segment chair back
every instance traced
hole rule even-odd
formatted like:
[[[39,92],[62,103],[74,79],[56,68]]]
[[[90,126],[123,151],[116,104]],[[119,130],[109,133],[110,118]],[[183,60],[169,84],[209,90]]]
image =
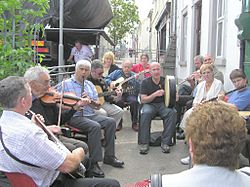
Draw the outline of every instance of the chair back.
[[[12,187],[37,187],[37,186],[31,177],[27,175],[22,173],[10,172],[5,172],[5,174],[7,177]]]

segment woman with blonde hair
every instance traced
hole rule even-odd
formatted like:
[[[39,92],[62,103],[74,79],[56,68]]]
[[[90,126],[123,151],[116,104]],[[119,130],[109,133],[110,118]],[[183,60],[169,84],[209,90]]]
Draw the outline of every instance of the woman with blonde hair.
[[[113,52],[111,51],[109,51],[105,53],[102,60],[103,64],[103,71],[104,69],[103,77],[105,77],[111,73],[115,70],[120,69],[115,63],[115,56]]]

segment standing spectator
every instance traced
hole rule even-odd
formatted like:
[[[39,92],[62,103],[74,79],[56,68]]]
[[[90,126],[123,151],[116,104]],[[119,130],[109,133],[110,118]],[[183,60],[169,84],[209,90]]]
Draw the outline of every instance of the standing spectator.
[[[109,51],[105,53],[102,60],[103,64],[103,68],[104,72],[103,73],[103,77],[106,77],[115,70],[120,69],[115,63],[115,54],[114,56],[113,52]]]
[[[213,187],[248,187],[250,183],[250,177],[245,173],[237,171],[239,160],[239,156],[246,142],[246,133],[245,120],[240,116],[236,110],[221,103],[215,102],[210,102],[198,105],[187,120],[186,135],[186,139],[189,145],[189,150],[193,163],[194,167],[188,170],[175,174],[162,175],[162,187]],[[250,168],[246,167],[244,172],[250,172]]]
[[[88,59],[91,60],[93,56],[93,53],[91,49],[88,45],[84,45],[78,40],[76,41],[75,42],[75,47],[72,48],[71,53],[68,59],[66,60],[69,61],[69,62],[73,60],[74,57],[74,62],[76,63],[80,60]]]
[[[140,154],[147,154],[149,150],[150,131],[150,127],[151,121],[158,113],[163,120],[163,127],[164,129],[162,133],[161,140],[162,138],[161,147],[163,153],[170,153],[170,148],[171,140],[175,132],[176,115],[176,111],[172,108],[168,108],[165,106],[164,97],[165,91],[161,88],[164,88],[165,84],[165,78],[160,76],[161,68],[159,63],[155,62],[150,64],[150,71],[153,77],[149,77],[143,80],[140,93],[141,95],[141,102],[143,105],[141,111],[140,129],[139,127],[140,135],[140,141],[141,143]]]

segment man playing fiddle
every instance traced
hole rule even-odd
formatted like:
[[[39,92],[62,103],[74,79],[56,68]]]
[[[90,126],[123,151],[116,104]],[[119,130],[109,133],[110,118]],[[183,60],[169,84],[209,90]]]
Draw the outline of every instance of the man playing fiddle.
[[[84,151],[83,148],[75,148],[72,152],[64,150],[61,144],[56,144],[49,139],[47,134],[40,128],[39,123],[37,125],[25,116],[25,114],[30,108],[32,104],[32,99],[31,88],[24,78],[11,76],[0,81],[0,97],[5,99],[0,99],[0,105],[4,108],[3,113],[0,119],[0,133],[1,137],[0,150],[0,170],[4,172],[15,172],[25,174],[32,178],[37,187],[64,187],[68,186],[77,187],[89,186],[104,187],[111,187],[109,186],[120,187],[119,183],[115,180],[107,179],[96,179],[80,178],[76,179],[70,178],[66,174],[76,169],[79,165],[84,155]]]
[[[73,92],[79,97],[84,94],[87,98],[91,99],[91,103],[85,106],[82,110],[75,113],[68,124],[82,131],[88,133],[88,144],[90,156],[92,169],[92,175],[98,177],[104,177],[104,173],[97,163],[103,160],[103,163],[111,165],[115,167],[123,167],[124,162],[119,160],[115,157],[115,139],[116,123],[114,119],[112,118],[97,114],[94,109],[98,109],[98,94],[94,85],[90,81],[86,80],[90,73],[91,67],[91,63],[87,60],[81,60],[76,63],[75,74],[69,79],[65,81],[64,86],[64,91],[69,92]],[[101,135],[101,129],[104,129],[105,147],[104,159],[102,158]]]
[[[31,110],[34,112],[43,116],[45,125],[47,125],[48,129],[52,132],[58,135],[59,140],[70,150],[74,150],[78,147],[82,147],[87,155],[88,147],[86,143],[82,141],[67,137],[62,135],[61,128],[57,125],[59,117],[61,122],[59,125],[63,124],[68,121],[79,108],[80,107],[85,105],[89,103],[89,99],[83,99],[77,102],[75,106],[73,106],[71,110],[63,110],[61,116],[59,116],[59,109],[58,105],[55,103],[46,103],[46,100],[43,99],[44,95],[49,92],[51,88],[50,83],[50,76],[48,70],[40,66],[30,67],[25,73],[24,76],[28,82],[31,88],[32,96],[32,103]],[[85,159],[83,164],[85,165],[88,170],[89,166],[89,159],[84,155]]]

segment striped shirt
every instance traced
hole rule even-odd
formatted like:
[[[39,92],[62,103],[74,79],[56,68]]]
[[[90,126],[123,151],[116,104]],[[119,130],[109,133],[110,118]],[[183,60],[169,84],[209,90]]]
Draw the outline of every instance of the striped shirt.
[[[72,78],[68,79],[64,82],[64,92],[72,92],[76,94],[76,96],[81,97],[82,93],[82,84],[75,79],[73,75]],[[89,96],[91,100],[96,101],[97,101],[98,97],[98,94],[95,87],[93,83],[87,80],[84,80],[84,92]],[[79,111],[74,114],[74,116],[82,116],[83,113],[83,116],[91,116],[95,115],[95,111],[91,106],[87,105],[88,106],[84,106],[83,111]],[[58,87],[58,91],[61,91],[61,87]]]
[[[13,155],[21,160],[40,167],[28,166],[17,161],[10,157],[5,151],[1,143],[0,144],[0,170],[6,172],[15,172],[24,173],[32,178],[38,187],[46,187],[52,184],[59,174],[58,167],[63,163],[66,158],[66,152],[61,149],[53,142],[49,140],[47,134],[39,127],[33,123],[26,117],[18,113],[12,111],[8,111],[4,110],[2,115],[0,119],[0,124],[2,133],[3,141],[5,145]]]

